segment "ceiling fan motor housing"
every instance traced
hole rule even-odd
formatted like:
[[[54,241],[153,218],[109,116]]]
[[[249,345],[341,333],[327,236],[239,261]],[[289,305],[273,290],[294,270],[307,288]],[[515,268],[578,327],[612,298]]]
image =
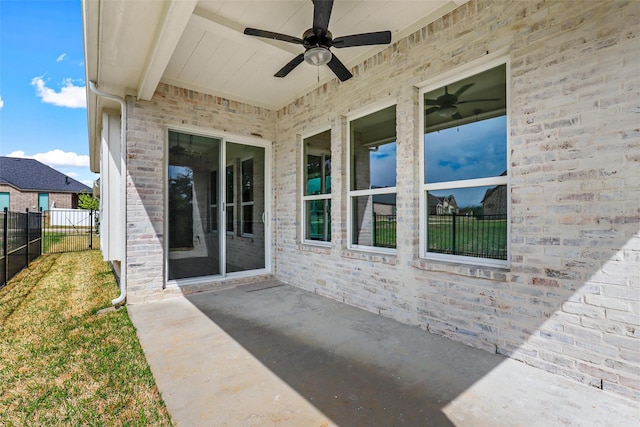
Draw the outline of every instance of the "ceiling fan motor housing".
[[[321,47],[329,48],[329,47],[333,46],[332,40],[332,36],[331,32],[327,30],[325,35],[321,37],[317,37],[312,28],[307,30],[303,34],[303,46],[307,49],[320,46]]]

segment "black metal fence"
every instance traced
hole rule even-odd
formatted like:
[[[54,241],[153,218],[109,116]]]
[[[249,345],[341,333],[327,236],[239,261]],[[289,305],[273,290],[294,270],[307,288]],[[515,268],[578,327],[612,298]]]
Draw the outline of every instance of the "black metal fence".
[[[12,212],[5,208],[0,214],[0,287],[4,286],[13,277],[43,253],[69,252],[99,249],[98,224],[97,212],[86,210],[56,209],[43,212]]]
[[[429,215],[427,235],[428,251],[433,252],[467,256],[503,260],[507,259],[507,214],[490,215],[444,214],[446,215]]]
[[[0,287],[4,286],[8,281],[20,271],[41,255],[42,251],[42,212],[11,212],[5,208],[0,214],[1,233],[0,238]]]
[[[443,214],[441,215],[428,215],[427,245],[429,252],[442,253],[474,257],[503,260],[507,259],[507,214],[489,215]],[[373,240],[376,247],[396,248],[396,215],[382,215],[373,213]]]
[[[376,214],[374,211],[373,216],[373,236],[374,246],[379,247],[396,248],[396,215],[388,215]]]
[[[90,210],[66,209],[52,209],[43,213],[42,244],[42,253],[50,253],[73,252],[95,249],[99,248],[97,221],[97,212]]]

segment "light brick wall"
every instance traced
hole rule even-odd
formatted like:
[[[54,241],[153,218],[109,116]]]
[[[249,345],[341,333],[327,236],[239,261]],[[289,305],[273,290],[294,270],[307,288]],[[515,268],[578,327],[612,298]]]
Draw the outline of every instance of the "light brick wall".
[[[504,354],[538,367],[636,399],[640,398],[640,307],[639,173],[640,149],[637,112],[640,65],[638,4],[633,2],[497,2],[473,0],[352,69],[355,78],[343,84],[335,80],[278,111],[278,135],[275,158],[277,276],[284,281],[318,293],[481,348]],[[498,50],[510,57],[511,195],[511,266],[507,270],[419,260],[419,164],[418,91],[414,86]],[[398,218],[398,249],[395,257],[347,250],[346,237],[346,115],[389,95],[397,98]],[[296,201],[301,189],[288,175],[299,163],[296,140],[321,123],[332,123],[333,144],[333,244],[331,249],[301,245]]]
[[[635,399],[640,399],[640,278],[639,193],[640,136],[637,117],[640,61],[640,16],[637,2],[471,1],[353,68],[354,78],[344,83],[334,80],[276,112],[161,84],[151,102],[127,100],[128,124],[127,266],[130,303],[159,298],[174,293],[212,289],[205,285],[163,290],[163,144],[167,124],[253,135],[276,141],[273,150],[273,270],[278,279],[326,296],[494,352],[504,354],[537,367]],[[416,85],[497,52],[510,58],[510,129],[511,267],[504,269],[430,261],[419,258],[419,223],[420,165],[419,92]],[[388,96],[396,99],[397,145],[397,255],[384,255],[347,249],[347,115]],[[332,142],[332,247],[301,245],[301,136],[330,124]],[[236,282],[212,285],[219,287],[233,286]]]

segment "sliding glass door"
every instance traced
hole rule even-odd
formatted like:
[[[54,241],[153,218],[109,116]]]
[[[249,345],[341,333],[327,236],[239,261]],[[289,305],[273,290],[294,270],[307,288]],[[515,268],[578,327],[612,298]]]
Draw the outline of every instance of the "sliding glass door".
[[[217,175],[222,143],[221,139],[169,131],[168,199],[168,278],[172,280],[221,274],[219,221],[217,208],[220,191]]]
[[[266,265],[265,258],[265,205],[265,148],[232,142],[227,142],[223,139],[174,131],[169,131],[167,217],[168,248],[167,267],[169,280],[191,279],[264,269]]]
[[[226,184],[227,192],[226,218],[228,223],[232,224],[226,233],[225,258],[225,272],[247,271],[265,268],[265,148],[229,142],[226,145],[226,161],[227,175],[232,182],[228,179]]]

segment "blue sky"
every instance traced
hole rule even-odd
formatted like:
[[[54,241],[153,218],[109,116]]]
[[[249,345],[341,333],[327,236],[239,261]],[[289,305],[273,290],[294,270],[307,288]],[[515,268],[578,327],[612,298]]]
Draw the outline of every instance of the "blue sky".
[[[425,183],[433,183],[500,176],[507,169],[506,134],[506,116],[499,116],[493,118],[460,126],[456,126],[435,132],[427,133],[424,138],[425,144]],[[435,191],[431,193],[439,197],[453,194],[460,208],[479,205],[488,187],[477,187],[464,189]]]
[[[507,169],[506,148],[506,117],[504,115],[481,121],[469,123],[465,125],[452,127],[425,135],[425,183],[433,183],[500,176]]]
[[[0,0],[0,155],[7,156],[34,158],[88,185],[98,176],[89,171],[87,124],[85,93],[83,44],[80,0],[42,1]]]
[[[396,142],[392,142],[378,147],[377,151],[372,151],[370,154],[370,180],[372,188],[389,187],[396,187]]]

